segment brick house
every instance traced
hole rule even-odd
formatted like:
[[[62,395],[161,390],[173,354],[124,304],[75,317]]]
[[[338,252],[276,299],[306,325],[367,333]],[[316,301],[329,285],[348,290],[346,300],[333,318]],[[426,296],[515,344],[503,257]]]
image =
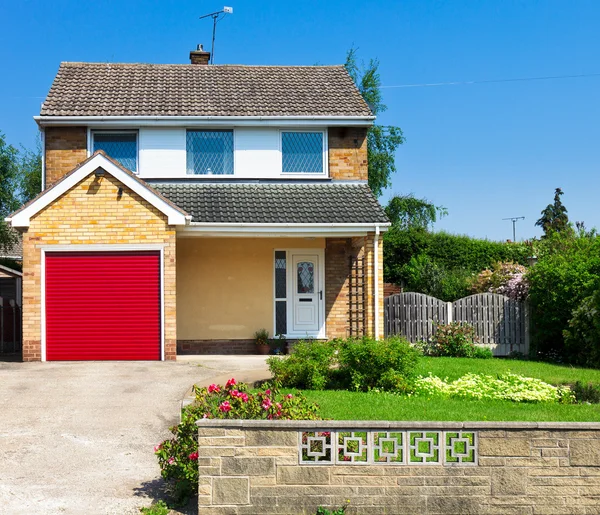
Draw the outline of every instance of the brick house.
[[[383,278],[381,234],[390,223],[367,185],[367,130],[375,118],[342,66],[262,66],[208,65],[208,53],[201,50],[190,52],[191,65],[62,63],[37,120],[43,136],[43,193],[6,219],[23,234],[23,360],[175,359],[178,353],[252,353],[254,331],[264,328],[287,339],[344,337],[350,334],[383,334]]]

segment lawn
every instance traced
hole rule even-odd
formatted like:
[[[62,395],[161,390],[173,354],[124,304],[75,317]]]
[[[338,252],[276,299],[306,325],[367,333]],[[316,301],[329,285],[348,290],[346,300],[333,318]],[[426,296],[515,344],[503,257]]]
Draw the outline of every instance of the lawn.
[[[600,404],[577,404],[569,405],[546,403],[520,403],[498,400],[467,400],[436,397],[410,397],[386,393],[361,393],[345,391],[303,391],[307,398],[321,407],[320,415],[324,418],[342,420],[414,420],[481,421],[600,421]],[[537,362],[499,359],[437,358],[422,357],[419,361],[416,373],[425,376],[430,374],[453,380],[469,372],[496,375],[508,372],[536,378],[555,385],[574,383],[578,381],[600,384],[600,370],[583,369]]]

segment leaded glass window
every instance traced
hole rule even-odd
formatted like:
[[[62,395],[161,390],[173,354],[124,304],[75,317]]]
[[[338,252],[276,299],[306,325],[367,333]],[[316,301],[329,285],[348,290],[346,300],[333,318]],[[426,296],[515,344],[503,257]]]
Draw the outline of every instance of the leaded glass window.
[[[275,335],[287,334],[287,255],[286,251],[275,251]]]
[[[234,173],[233,159],[233,131],[229,130],[188,130],[186,138],[186,154],[187,174],[210,175],[230,175]]]
[[[324,136],[323,132],[290,132],[286,131],[281,133],[282,141],[282,169],[283,173],[323,173],[323,142]]]
[[[310,294],[314,293],[314,264],[311,262],[297,262],[297,294]]]
[[[107,155],[114,159],[127,169],[133,172],[137,172],[137,133],[131,132],[116,133],[108,132],[98,132],[93,134],[93,152],[100,150],[104,151]]]

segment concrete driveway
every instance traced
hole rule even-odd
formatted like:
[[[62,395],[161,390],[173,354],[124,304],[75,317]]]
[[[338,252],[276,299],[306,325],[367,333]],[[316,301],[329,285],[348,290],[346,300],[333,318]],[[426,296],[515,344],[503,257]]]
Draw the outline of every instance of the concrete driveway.
[[[176,362],[116,362],[0,363],[0,512],[8,514],[138,514],[140,506],[149,506],[161,488],[160,471],[153,453],[153,446],[169,435],[168,428],[178,421],[180,401],[191,384],[204,382],[210,378],[230,372],[236,377],[235,370],[264,369],[264,357],[202,357]]]

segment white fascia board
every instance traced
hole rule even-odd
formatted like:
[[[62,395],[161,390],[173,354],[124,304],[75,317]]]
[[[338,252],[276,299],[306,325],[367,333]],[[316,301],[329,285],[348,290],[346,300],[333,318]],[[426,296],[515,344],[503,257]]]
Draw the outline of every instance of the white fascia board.
[[[213,116],[35,116],[34,119],[40,127],[80,124],[97,127],[108,126],[112,127],[127,126],[135,126],[139,127],[150,126],[180,126],[190,127],[221,126],[231,127],[242,126],[276,126],[280,127],[291,126],[295,127],[302,126],[353,126],[370,127],[375,120],[374,116],[355,117],[349,116]]]
[[[99,168],[101,168],[167,216],[169,225],[185,225],[188,221],[183,213],[176,209],[102,155],[98,154],[83,165],[73,173],[57,184],[24,209],[12,217],[4,219],[11,223],[12,227],[19,228],[29,227],[31,217],[50,204]]]
[[[258,223],[197,223],[193,222],[177,231],[181,235],[197,236],[204,235],[244,235],[279,236],[301,236],[305,237],[316,236],[363,236],[379,227],[380,232],[386,231],[390,224],[356,223],[340,223],[322,224],[300,223],[291,224],[283,223],[262,224]]]

